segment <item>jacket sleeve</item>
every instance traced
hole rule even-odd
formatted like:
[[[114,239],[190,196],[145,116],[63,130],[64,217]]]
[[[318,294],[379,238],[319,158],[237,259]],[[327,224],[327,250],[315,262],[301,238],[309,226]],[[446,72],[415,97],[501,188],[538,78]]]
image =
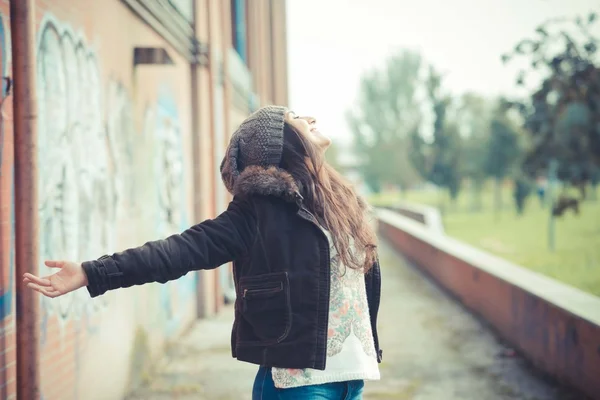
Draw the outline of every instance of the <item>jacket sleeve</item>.
[[[82,266],[88,278],[88,290],[92,298],[101,295],[110,290],[153,282],[163,283],[180,278],[192,270],[211,269],[236,259],[248,252],[255,238],[256,226],[256,215],[251,202],[246,199],[234,198],[227,210],[215,219],[205,221],[190,228],[180,234],[173,235],[163,240],[149,242],[141,246],[110,255],[105,255],[97,260],[84,262]]]

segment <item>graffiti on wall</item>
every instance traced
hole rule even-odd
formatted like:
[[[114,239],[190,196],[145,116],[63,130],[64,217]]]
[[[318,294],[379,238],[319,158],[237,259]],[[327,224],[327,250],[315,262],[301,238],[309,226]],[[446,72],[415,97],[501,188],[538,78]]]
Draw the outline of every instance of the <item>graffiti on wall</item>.
[[[101,80],[95,53],[85,42],[83,38],[51,18],[46,18],[39,32],[37,58],[38,111],[39,115],[38,136],[39,143],[38,160],[40,166],[39,183],[40,257],[41,273],[52,273],[43,264],[43,260],[50,259],[84,260],[97,257],[114,248],[115,235],[116,193],[111,173],[106,131],[103,125]],[[86,292],[79,291],[51,300],[43,299],[43,308],[50,314],[56,314],[62,319],[69,317],[77,318],[100,307],[102,301],[90,302]]]
[[[10,81],[3,78],[9,78],[8,75],[10,70],[11,58],[11,40],[7,22],[5,25],[4,17],[0,12],[0,64],[2,83],[1,94],[2,96],[0,100],[2,103],[8,95]],[[5,117],[4,113],[4,109],[2,109],[2,121],[0,127],[0,174],[1,172],[1,167],[3,164],[3,160],[5,144],[5,126],[4,121]]]
[[[15,265],[14,196],[14,174],[13,167],[6,162],[4,157],[5,145],[7,139],[5,133],[6,126],[4,107],[8,107],[4,101],[9,95],[7,82],[3,81],[2,87],[0,93],[0,178],[0,192],[3,188],[2,183],[6,185],[8,181],[10,195],[8,201],[10,207],[4,207],[3,200],[7,199],[0,199],[0,210],[4,209],[8,209],[10,221],[0,233],[0,268],[0,322],[12,314],[13,304],[13,300]],[[0,62],[1,74],[0,78],[8,76],[10,69],[10,57],[11,53],[9,32],[4,20],[4,16],[0,14]],[[5,240],[4,234],[8,236],[8,240]],[[5,249],[6,243],[8,248]]]
[[[187,199],[182,131],[177,105],[169,90],[161,90],[156,102],[146,110],[142,135],[136,135],[133,107],[126,88],[117,81],[110,81],[107,86],[102,85],[96,54],[83,38],[51,17],[47,17],[41,26],[38,39],[39,152],[40,176],[39,188],[40,216],[40,273],[45,274],[53,272],[42,265],[44,259],[86,260],[120,250],[116,235],[131,234],[138,238],[155,239],[179,232],[188,227]],[[107,307],[104,296],[92,301],[84,290],[51,300],[42,298],[43,319],[56,314],[62,322],[78,318],[90,329],[98,329],[90,321],[100,322],[98,318],[91,318]],[[181,303],[190,300],[196,289],[196,280],[193,273],[174,282],[160,286],[161,319],[167,335],[176,332],[186,312]],[[42,333],[46,324],[42,320]]]
[[[13,299],[15,268],[15,218],[14,195],[14,173],[11,167],[10,178],[9,182],[11,187],[10,194],[10,223],[8,226],[9,237],[8,244],[8,262],[7,269],[4,265],[4,259],[0,264],[0,271],[3,275],[0,281],[0,322],[12,314],[13,304]],[[4,256],[5,252],[0,252],[0,256]],[[0,249],[3,249],[3,245],[0,243]]]
[[[109,82],[107,93],[106,131],[108,136],[109,155],[115,190],[115,200],[116,220],[122,220],[125,216],[121,213],[132,208],[135,200],[136,192],[136,181],[133,174],[135,163],[134,157],[135,147],[135,128],[133,118],[133,109],[129,95],[124,86],[117,81],[113,80]]]
[[[155,156],[155,174],[157,185],[157,195],[158,199],[157,216],[158,225],[157,230],[160,235],[166,235],[185,229],[188,221],[185,215],[186,205],[183,162],[184,158],[180,123],[175,102],[171,96],[162,94],[158,100],[156,114],[155,137],[157,152]]]
[[[156,117],[154,135],[156,153],[154,155],[154,173],[156,185],[157,211],[156,219],[157,223],[157,234],[161,237],[180,232],[187,228],[189,223],[187,212],[184,166],[185,156],[180,122],[176,104],[168,90],[163,89],[159,97],[155,113]],[[181,314],[179,303],[188,300],[195,293],[196,285],[196,280],[192,273],[177,280],[161,286],[161,303],[166,319],[166,335],[174,334],[180,325]]]

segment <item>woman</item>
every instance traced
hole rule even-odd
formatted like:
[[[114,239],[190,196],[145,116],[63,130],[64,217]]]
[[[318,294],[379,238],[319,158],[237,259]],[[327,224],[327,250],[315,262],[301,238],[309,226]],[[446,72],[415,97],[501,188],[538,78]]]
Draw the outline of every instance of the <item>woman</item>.
[[[205,221],[177,235],[82,264],[62,261],[46,261],[47,266],[60,269],[56,274],[41,278],[25,273],[24,280],[29,287],[49,297],[56,297],[85,286],[93,298],[109,290],[152,282],[168,282],[194,270],[215,268],[230,261],[234,261],[234,277],[237,295],[231,344],[233,358],[260,365],[253,389],[253,399],[361,399],[364,380],[379,380],[378,363],[381,359],[376,327],[381,282],[376,253],[376,237],[366,218],[366,207],[353,190],[324,160],[324,153],[332,141],[317,130],[315,118],[300,118],[283,107],[269,106],[258,110],[243,122],[233,136],[221,165],[222,180],[234,197],[227,210],[215,219]]]

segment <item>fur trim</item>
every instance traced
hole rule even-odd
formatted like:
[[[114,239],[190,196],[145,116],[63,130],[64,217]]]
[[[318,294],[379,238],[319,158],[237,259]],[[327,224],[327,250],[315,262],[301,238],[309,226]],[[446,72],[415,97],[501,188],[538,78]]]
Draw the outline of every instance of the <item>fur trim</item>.
[[[246,196],[250,195],[271,196],[278,197],[291,203],[296,203],[300,194],[300,190],[296,182],[290,173],[280,168],[274,167],[265,168],[254,165],[244,169],[244,170],[235,180],[232,193],[235,196],[245,195]],[[370,211],[370,206],[361,196],[357,196],[358,204],[361,209],[366,211]]]
[[[270,167],[266,168],[258,166],[248,166],[237,178],[233,187],[233,195],[254,195],[273,196],[281,198],[289,202],[296,202],[299,192],[299,188],[293,177],[287,172],[282,169],[275,167]]]
[[[237,178],[233,187],[233,195],[253,195],[272,196],[284,199],[289,202],[297,202],[300,194],[299,186],[292,176],[287,171],[273,166],[266,168],[258,166],[248,166]],[[366,201],[361,196],[357,196],[358,205],[362,210],[369,211],[370,207]]]

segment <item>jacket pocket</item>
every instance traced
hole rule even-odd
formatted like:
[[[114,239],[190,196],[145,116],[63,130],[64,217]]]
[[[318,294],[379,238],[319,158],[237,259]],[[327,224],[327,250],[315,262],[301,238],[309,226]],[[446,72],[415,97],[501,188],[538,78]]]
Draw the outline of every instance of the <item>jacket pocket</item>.
[[[288,335],[291,327],[292,317],[288,276],[287,271],[240,278],[238,300],[241,317],[238,326],[238,345],[244,346],[260,346],[278,343],[284,340]]]

